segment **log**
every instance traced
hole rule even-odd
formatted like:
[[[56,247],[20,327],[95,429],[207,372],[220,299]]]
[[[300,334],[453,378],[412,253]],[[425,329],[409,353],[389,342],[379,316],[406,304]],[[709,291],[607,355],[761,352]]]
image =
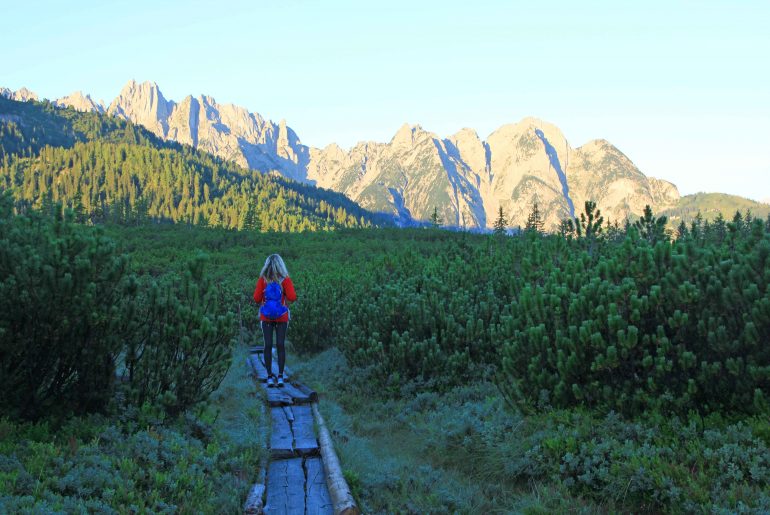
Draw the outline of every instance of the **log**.
[[[323,463],[321,457],[307,457],[304,464],[306,476],[306,515],[329,515],[333,514],[333,505],[326,484]]]
[[[307,396],[310,402],[318,402],[318,395],[316,392],[305,385],[300,383],[292,384],[298,390]]]
[[[356,504],[349,487],[345,480],[336,454],[333,447],[332,439],[318,408],[317,402],[311,405],[319,433],[319,438],[320,450],[323,461],[328,489],[334,508],[334,515],[360,515],[360,511]]]
[[[250,490],[244,505],[244,515],[263,515],[263,499],[265,491],[265,480],[266,472],[264,468],[261,468],[258,477],[257,481]]]

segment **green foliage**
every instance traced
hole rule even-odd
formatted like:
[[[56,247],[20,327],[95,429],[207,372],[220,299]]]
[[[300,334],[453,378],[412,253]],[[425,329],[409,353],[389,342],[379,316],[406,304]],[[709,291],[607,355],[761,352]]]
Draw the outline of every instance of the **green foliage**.
[[[699,214],[703,221],[712,221],[720,214],[726,218],[732,216],[737,210],[745,213],[750,210],[757,216],[765,218],[770,214],[770,206],[741,197],[732,195],[717,193],[698,193],[687,195],[680,198],[675,206],[661,213],[674,222],[683,221],[689,225]]]
[[[63,427],[53,431],[46,423],[13,423],[0,418],[0,513],[122,513],[128,511],[144,513],[210,513],[237,512],[241,509],[249,484],[251,471],[257,468],[258,454],[233,443],[210,426],[193,419],[181,420],[172,425],[129,430],[125,425],[98,417],[74,418]]]
[[[337,436],[334,443],[349,476],[355,479],[359,505],[368,513],[416,512],[507,513],[693,513],[762,513],[770,507],[767,485],[770,480],[770,425],[766,417],[749,418],[742,422],[725,421],[721,416],[654,417],[630,421],[613,412],[602,416],[583,409],[553,410],[528,416],[508,410],[493,384],[480,380],[439,393],[427,390],[424,383],[408,381],[399,384],[397,395],[385,399],[369,381],[366,369],[351,367],[335,348],[294,366],[303,379],[327,396],[322,406],[328,424]]]
[[[106,410],[114,394],[116,366],[125,389],[124,402],[134,406],[162,406],[164,414],[175,415],[206,399],[219,384],[227,369],[235,324],[220,290],[204,272],[204,257],[195,257],[181,277],[167,276],[158,280],[146,278],[139,280],[129,271],[127,257],[117,254],[115,244],[95,228],[84,227],[69,220],[71,216],[50,218],[38,213],[13,216],[9,195],[0,196],[0,372],[3,412],[11,417],[31,419]]]
[[[127,327],[135,292],[128,278],[127,259],[115,253],[115,245],[99,232],[76,225],[60,217],[52,220],[35,213],[25,216],[12,216],[11,199],[3,194],[0,198],[0,389],[3,393],[0,404],[4,414],[32,419],[45,416],[101,410],[109,400],[114,376],[114,358],[119,353]]]
[[[505,216],[502,206],[500,206],[499,209],[498,217],[495,221],[493,225],[493,232],[498,235],[502,235],[506,233],[507,229],[508,222]]]
[[[667,217],[663,216],[656,218],[653,214],[650,206],[646,204],[643,216],[634,223],[634,227],[638,230],[640,237],[646,240],[653,245],[659,241],[663,241],[668,239],[669,235],[666,230]]]
[[[438,213],[436,207],[434,207],[434,209],[431,215],[429,220],[432,227],[437,228],[443,224],[443,220]]]
[[[687,239],[674,243],[659,241],[653,246],[632,230],[621,245],[606,246],[595,260],[578,254],[565,267],[546,269],[541,283],[525,286],[518,298],[518,313],[505,323],[501,338],[504,344],[502,385],[509,397],[524,405],[595,406],[631,414],[651,409],[684,413],[688,410],[762,412],[768,408],[765,393],[770,387],[770,350],[759,342],[770,341],[770,291],[766,286],[770,277],[770,238],[757,223],[748,237],[733,233],[730,240],[719,246]]]
[[[528,216],[525,228],[529,231],[541,233],[543,232],[544,224],[539,208],[537,201],[535,201],[533,205],[532,210]]]
[[[164,278],[160,285],[154,281],[147,287],[139,305],[128,340],[124,357],[125,377],[127,381],[129,402],[140,406],[147,402],[163,405],[167,413],[173,416],[206,399],[218,386],[228,369],[231,344],[235,333],[234,314],[226,311],[221,300],[217,297],[218,291],[204,274],[205,255],[199,255],[191,262],[181,279],[173,276]]]
[[[164,231],[133,230],[121,233],[134,249],[151,247],[159,270],[197,248],[218,249],[222,270],[216,278],[244,292],[243,317],[246,324],[255,324],[256,310],[249,301],[263,256],[277,251],[285,257],[300,297],[293,307],[290,337],[299,351],[313,352],[336,345],[354,365],[368,370],[367,380],[395,396],[400,381],[422,380],[427,388],[439,391],[493,374],[508,399],[523,407],[584,405],[631,414],[655,409],[686,414],[689,410],[760,413],[765,405],[770,361],[767,348],[757,342],[769,341],[770,236],[759,219],[749,228],[732,230],[733,222],[725,224],[724,240],[719,245],[711,227],[699,236],[651,244],[632,227],[618,239],[596,237],[592,255],[583,238],[570,240],[556,236],[507,238],[496,242],[485,235],[408,230],[343,231],[330,235],[258,235],[203,231],[181,234],[171,228]]]

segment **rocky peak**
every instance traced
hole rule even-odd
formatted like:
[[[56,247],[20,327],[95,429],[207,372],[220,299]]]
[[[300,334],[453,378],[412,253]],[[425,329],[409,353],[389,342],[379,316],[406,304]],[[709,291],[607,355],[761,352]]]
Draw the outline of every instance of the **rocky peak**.
[[[85,112],[97,112],[102,113],[106,110],[102,101],[97,102],[93,100],[91,96],[80,91],[76,91],[67,96],[61,98],[54,101],[54,104],[61,107],[71,107],[78,111]]]
[[[0,96],[1,96],[17,101],[23,101],[38,100],[38,95],[24,87],[23,87],[18,90],[14,91],[7,88],[0,88]]]
[[[164,97],[156,83],[147,81],[139,83],[132,79],[124,86],[119,95],[110,105],[107,111],[108,113],[140,124],[162,137],[166,136],[168,128],[167,120],[173,107],[173,103],[167,101]]]
[[[393,137],[390,144],[395,147],[409,147],[414,146],[417,141],[427,134],[420,125],[411,125],[405,122],[399,129]]]

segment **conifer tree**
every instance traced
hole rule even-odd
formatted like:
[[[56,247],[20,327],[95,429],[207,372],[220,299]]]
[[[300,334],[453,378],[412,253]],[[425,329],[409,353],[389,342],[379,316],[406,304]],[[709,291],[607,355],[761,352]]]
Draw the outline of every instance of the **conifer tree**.
[[[575,229],[575,225],[571,219],[565,219],[560,222],[558,230],[559,234],[564,238],[571,239],[575,237],[576,233]]]
[[[525,228],[528,231],[533,231],[539,233],[543,232],[544,222],[542,219],[537,200],[535,200],[533,204],[532,210],[528,216]]]
[[[589,239],[594,239],[602,233],[602,224],[604,219],[601,215],[601,211],[596,208],[596,203],[593,201],[585,201],[585,212],[580,214],[580,218],[575,218],[575,226],[578,237],[583,237]]]
[[[438,215],[437,211],[437,207],[434,207],[433,213],[431,214],[430,218],[430,222],[432,227],[436,228],[443,224],[443,219]]]
[[[506,232],[508,223],[502,206],[500,206],[499,209],[498,217],[495,221],[493,226],[495,234],[500,235],[504,235]]]
[[[639,231],[641,237],[653,244],[657,243],[659,241],[668,241],[668,235],[666,231],[667,216],[663,216],[656,218],[653,214],[650,206],[646,204],[643,217],[636,221],[634,225]]]
[[[688,235],[688,230],[684,220],[682,220],[677,228],[677,240],[680,240],[687,237]]]

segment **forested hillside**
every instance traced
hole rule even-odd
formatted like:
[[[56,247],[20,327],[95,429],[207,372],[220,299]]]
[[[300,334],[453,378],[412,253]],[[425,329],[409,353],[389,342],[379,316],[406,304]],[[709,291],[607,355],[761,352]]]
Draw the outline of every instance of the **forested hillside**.
[[[297,231],[371,226],[391,223],[388,218],[367,212],[340,194],[291,181],[281,177],[243,169],[236,165],[183,145],[163,141],[141,127],[109,116],[58,108],[47,102],[18,102],[0,97],[0,187],[13,193],[18,211],[51,206],[58,202],[73,209],[79,221],[97,223],[108,221],[123,223],[138,223],[149,220],[253,230]]]

